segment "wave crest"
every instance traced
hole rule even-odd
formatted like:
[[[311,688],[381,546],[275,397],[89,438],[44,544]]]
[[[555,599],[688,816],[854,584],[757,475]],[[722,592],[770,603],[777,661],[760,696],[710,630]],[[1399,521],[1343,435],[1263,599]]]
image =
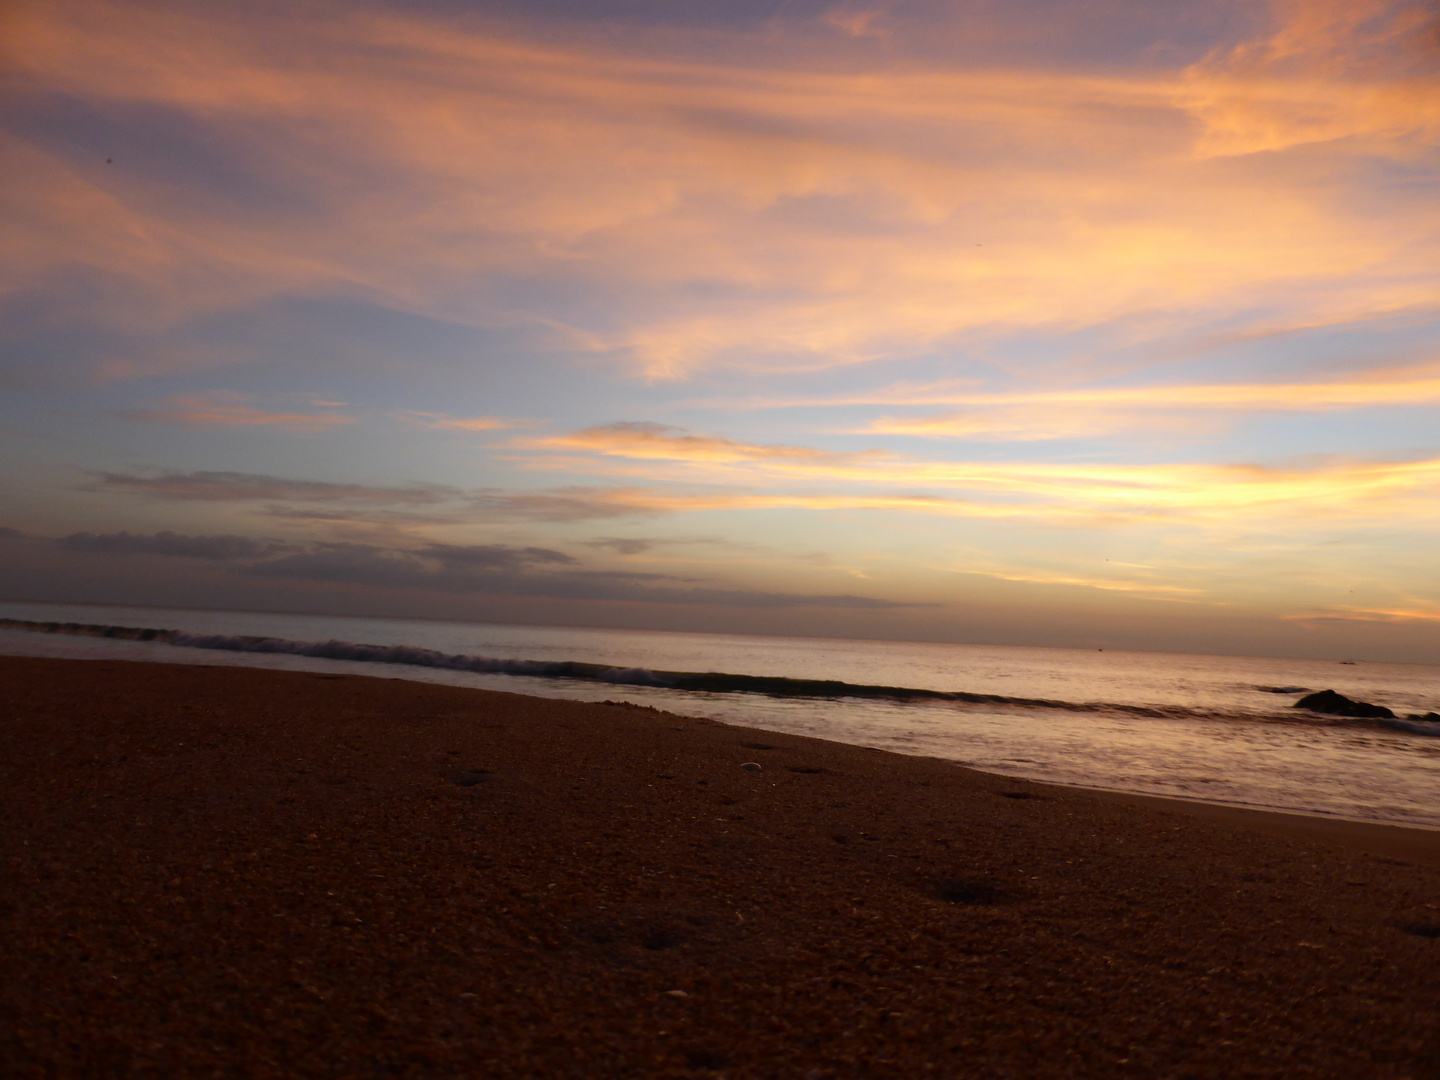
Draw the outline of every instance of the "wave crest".
[[[0,619],[0,628],[168,644],[179,647],[284,655],[551,679],[563,679],[711,694],[748,693],[784,698],[888,700],[895,703],[926,702],[1129,715],[1139,717],[1181,719],[1234,718],[1232,714],[1179,706],[1160,707],[1102,702],[1081,702],[788,677],[711,672],[679,672],[571,661],[539,661],[453,654],[407,645],[373,645],[333,639],[318,643],[262,636],[191,634],[180,630]],[[1440,725],[1423,716],[1385,721],[1385,726],[1421,735],[1440,735]],[[1294,722],[1293,716],[1249,716],[1253,720]],[[1268,693],[1286,693],[1305,688],[1256,687]]]

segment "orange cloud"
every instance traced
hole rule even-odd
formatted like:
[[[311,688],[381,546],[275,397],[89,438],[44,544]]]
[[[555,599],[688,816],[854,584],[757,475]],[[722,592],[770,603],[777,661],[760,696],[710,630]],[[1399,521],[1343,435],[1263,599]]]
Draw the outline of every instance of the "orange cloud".
[[[882,40],[890,36],[880,24],[886,14],[884,7],[856,8],[841,6],[829,10],[824,15],[822,21],[827,25],[852,37],[874,37]]]
[[[1350,622],[1373,623],[1440,622],[1440,607],[1430,605],[1410,608],[1377,608],[1341,607],[1325,608],[1313,613],[1282,615],[1281,620],[1295,622]]]
[[[1192,598],[1204,593],[1201,589],[1117,578],[1101,578],[1036,570],[984,570],[966,568],[955,572],[1014,582],[1045,585],[1056,585],[1141,594],[1179,602],[1194,602]]]
[[[1402,139],[1433,143],[1440,131],[1440,85],[1434,66],[1436,32],[1440,22],[1432,5],[1411,0],[1272,0],[1278,24],[1272,35],[1211,56],[1185,73],[1193,95],[1187,106],[1205,126],[1196,150],[1201,157],[1262,153],[1347,138],[1395,144]]]
[[[1320,78],[1326,63],[1280,63],[1300,49],[1271,34],[1265,49],[1214,58],[1185,72],[1095,75],[1033,70],[932,70],[903,62],[858,74],[799,62],[770,68],[646,52],[530,42],[483,20],[460,25],[339,8],[297,9],[273,21],[215,6],[180,9],[77,0],[28,8],[15,19],[8,63],[27,87],[108,105],[164,109],[216,134],[245,132],[237,149],[254,175],[276,177],[307,204],[306,215],[223,211],[148,180],[140,161],[86,169],[36,146],[11,185],[33,210],[0,280],[32,279],[38,267],[96,266],[165,301],[145,317],[158,321],[289,290],[342,290],[476,326],[529,326],[558,346],[613,355],[653,378],[680,378],[709,365],[796,370],[875,362],[960,339],[980,345],[1023,329],[1066,330],[1164,312],[1157,334],[1171,337],[1247,311],[1297,321],[1434,307],[1440,209],[1424,190],[1397,186],[1383,202],[1346,199],[1348,165],[1378,150],[1403,157],[1435,144],[1435,85],[1420,74],[1392,80],[1375,65],[1343,65],[1343,78]],[[605,296],[607,304],[566,306],[476,286],[495,277],[529,282],[551,273]],[[1312,33],[1336,39],[1320,58],[1373,48],[1365,20],[1334,18]],[[1331,156],[1322,164],[1255,154],[1319,141]],[[134,307],[108,303],[116,320]]]
[[[865,427],[865,432],[945,438],[998,438],[1014,440],[1089,437],[1127,429],[1175,430],[1185,414],[1273,412],[1331,412],[1380,407],[1410,407],[1440,403],[1440,377],[1351,380],[1320,383],[1178,385],[1005,393],[955,392],[944,387],[912,388],[866,395],[866,404],[968,406],[968,410],[913,417],[882,416]]]
[[[1097,408],[1269,410],[1278,411],[1330,411],[1364,407],[1440,403],[1440,377],[1388,380],[1373,379],[1312,383],[1279,383],[1199,384],[1008,393],[956,393],[940,388],[870,396],[868,402],[890,404],[922,404],[1046,406],[1056,405]]]
[[[623,422],[547,438],[524,441],[516,445],[538,449],[583,450],[628,458],[681,461],[716,464],[797,462],[823,465],[859,461],[884,456],[882,452],[836,453],[801,446],[749,444],[723,438],[692,435],[666,425],[644,422]]]
[[[888,490],[870,505],[989,517],[1109,520],[1171,520],[1222,524],[1287,516],[1302,519],[1369,520],[1384,512],[1392,520],[1434,522],[1440,518],[1440,459],[1399,462],[1325,460],[1303,466],[1267,467],[1257,465],[967,462],[925,460],[878,452],[843,454],[798,447],[774,447],[681,433],[650,425],[616,425],[520,444],[529,450],[589,451],[595,458],[565,457],[556,466],[567,471],[613,472],[658,480],[791,487],[797,483],[845,486],[852,494],[795,496],[797,506],[856,506],[877,498],[876,488]],[[646,463],[610,471],[607,459]],[[924,492],[919,496],[890,494],[898,489]]]
[[[521,429],[540,425],[544,421],[489,416],[459,417],[437,413],[407,411],[399,414],[402,418],[429,428],[440,430],[452,430],[476,432]]]
[[[668,491],[650,488],[581,488],[594,517],[607,516],[592,509],[605,506],[619,514],[666,514],[723,511],[784,510],[798,509],[818,511],[890,511],[913,512],[953,517],[1004,520],[1020,516],[1058,521],[1075,521],[1079,516],[1065,508],[1032,507],[1024,510],[980,501],[922,495],[884,494],[857,492],[794,492],[772,493],[726,490],[704,492]],[[544,497],[538,493],[533,498]]]
[[[161,408],[125,411],[122,415],[128,419],[203,428],[248,427],[270,427],[299,432],[319,432],[356,422],[354,417],[333,412],[315,413],[273,412],[256,408],[245,403],[253,399],[245,395],[229,393],[214,393],[206,395],[172,397],[163,403]]]

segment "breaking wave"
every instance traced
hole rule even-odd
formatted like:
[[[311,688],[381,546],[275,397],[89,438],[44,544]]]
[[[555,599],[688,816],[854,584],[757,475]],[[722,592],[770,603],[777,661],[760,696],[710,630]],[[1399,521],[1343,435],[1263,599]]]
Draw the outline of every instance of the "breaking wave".
[[[786,698],[883,700],[897,703],[926,702],[1115,714],[1159,718],[1234,718],[1234,714],[1174,705],[1162,707],[1101,702],[1084,702],[857,683],[834,680],[712,672],[669,671],[572,661],[538,661],[453,654],[406,645],[372,645],[339,640],[313,642],[261,636],[199,635],[178,630],[87,624],[0,619],[0,628],[166,644],[177,647],[285,655],[547,679],[559,679],[714,694],[744,693]],[[1440,735],[1440,725],[1419,717],[1386,722],[1388,726],[1424,735]],[[1256,687],[1266,692],[1279,694],[1305,690],[1301,687]],[[1250,719],[1295,720],[1294,714],[1274,714]]]
[[[538,661],[452,654],[406,645],[371,645],[338,640],[311,642],[271,637],[191,634],[180,630],[0,619],[0,627],[38,632],[163,643],[179,647],[287,655],[432,668],[479,673],[562,679],[708,693],[753,693],[777,697],[882,699],[899,702],[928,701],[1060,709],[1079,711],[1121,710],[1142,715],[1173,715],[1175,711],[1135,706],[1118,706],[907,687],[862,684],[843,681],[711,672],[679,672],[571,661]]]
[[[1379,721],[1382,726],[1415,734],[1433,737],[1440,737],[1440,721],[1426,719],[1422,717],[1412,717],[1407,719],[1403,718],[1383,719]]]

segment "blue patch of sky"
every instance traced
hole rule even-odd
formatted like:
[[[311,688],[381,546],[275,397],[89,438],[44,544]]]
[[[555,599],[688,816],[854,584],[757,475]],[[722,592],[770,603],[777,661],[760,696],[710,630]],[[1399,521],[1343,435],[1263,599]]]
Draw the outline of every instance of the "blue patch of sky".
[[[1397,313],[1378,315],[1327,326],[1309,327],[1263,336],[1237,336],[1231,341],[1217,341],[1197,356],[1208,382],[1249,381],[1264,377],[1272,381],[1326,381],[1366,372],[1434,362],[1440,339],[1440,311],[1406,311]],[[1196,373],[1180,368],[1177,381],[1199,381]]]
[[[223,127],[174,109],[148,103],[82,100],[65,94],[33,95],[24,95],[8,111],[7,129],[63,158],[68,164],[131,199],[162,198],[168,207],[180,204],[213,212],[232,212],[240,208],[274,217],[303,219],[324,211],[323,201],[297,184],[282,182],[295,171],[262,167],[270,156],[257,153],[244,123],[229,122]]]
[[[892,48],[898,40],[906,52],[944,63],[982,61],[993,64],[1010,61],[1102,63],[1114,61],[1164,63],[1189,62],[1201,58],[1218,43],[1243,40],[1263,27],[1266,14],[1258,5],[1195,4],[1192,0],[1095,0],[1080,6],[1069,0],[1028,0],[1018,3],[989,0],[889,0],[871,3],[834,0],[645,0],[491,0],[478,4],[464,0],[418,0],[403,7],[441,17],[491,16],[545,25],[579,24],[595,28],[622,27],[677,31],[723,30],[754,33],[819,23],[829,15],[838,20],[874,12],[872,35]]]
[[[1401,461],[1435,457],[1440,447],[1440,407],[1430,405],[1380,407],[1324,412],[1254,414],[1237,418],[1226,444],[1231,459],[1279,462],[1315,455],[1331,455],[1368,460]]]
[[[372,6],[460,19],[477,16],[503,16],[542,22],[557,20],[588,22],[624,23],[669,27],[751,27],[763,24],[782,13],[802,14],[822,12],[833,5],[827,0],[727,0],[723,4],[710,0],[479,0],[408,0],[403,4],[372,1]]]

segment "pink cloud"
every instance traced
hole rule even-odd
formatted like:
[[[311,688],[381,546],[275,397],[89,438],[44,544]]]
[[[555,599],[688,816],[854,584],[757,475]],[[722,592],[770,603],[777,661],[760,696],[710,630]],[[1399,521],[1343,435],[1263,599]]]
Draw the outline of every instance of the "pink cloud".
[[[528,448],[589,451],[601,454],[632,458],[719,464],[781,462],[792,462],[822,465],[830,463],[852,463],[883,456],[882,452],[837,453],[804,446],[750,444],[722,437],[694,435],[665,425],[645,422],[622,422],[546,438],[525,440],[520,445]]]
[[[211,394],[173,397],[162,402],[158,408],[125,411],[121,415],[128,419],[201,428],[269,427],[298,432],[320,432],[356,422],[356,418],[335,412],[302,413],[262,410],[246,403],[252,399],[245,395],[221,392]]]
[[[428,428],[434,429],[478,432],[520,429],[540,426],[544,421],[530,419],[489,416],[458,417],[447,414],[415,411],[406,411],[398,414],[401,418]]]
[[[526,325],[570,347],[612,356],[655,379],[682,378],[708,366],[804,370],[874,362],[959,339],[989,340],[1020,329],[1104,325],[1156,309],[1171,313],[1171,336],[1244,312],[1296,321],[1434,306],[1436,209],[1424,185],[1390,188],[1383,203],[1355,185],[1365,159],[1428,153],[1440,132],[1436,81],[1411,63],[1394,76],[1382,61],[1410,48],[1421,4],[1282,2],[1264,37],[1186,68],[1097,73],[1013,66],[938,68],[901,56],[877,72],[827,68],[806,50],[771,66],[698,59],[640,36],[623,47],[526,40],[514,23],[440,21],[323,6],[271,21],[217,6],[176,9],[98,2],[38,6],[15,21],[17,76],[38,91],[175,113],[219,135],[243,130],[252,172],[280,177],[314,207],[305,217],[215,213],[215,203],[148,188],[140,172],[89,173],[44,150],[27,147],[10,197],[26,211],[0,258],[0,285],[81,264],[125,280],[157,303],[97,302],[105,318],[123,322],[140,306],[155,323],[290,290],[347,290],[474,326]],[[492,277],[530,281],[555,273],[604,298],[604,306],[565,307],[483,287]],[[854,32],[874,28],[869,9],[842,7],[833,16]],[[1278,151],[1323,144],[1325,161],[1291,160]]]

